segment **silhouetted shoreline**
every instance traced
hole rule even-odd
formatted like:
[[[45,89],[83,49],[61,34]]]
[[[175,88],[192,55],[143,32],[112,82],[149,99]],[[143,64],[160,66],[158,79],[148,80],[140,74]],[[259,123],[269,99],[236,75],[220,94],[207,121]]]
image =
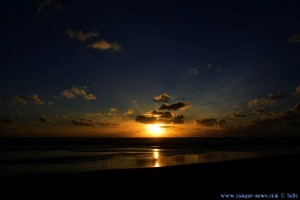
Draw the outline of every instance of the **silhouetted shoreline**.
[[[8,181],[8,186],[27,188],[39,188],[43,189],[51,187],[54,192],[58,190],[63,192],[72,191],[74,194],[88,190],[92,193],[96,193],[101,189],[101,193],[110,193],[107,189],[112,188],[123,191],[127,187],[141,190],[142,191],[153,190],[153,186],[158,192],[167,193],[167,188],[171,188],[170,196],[183,195],[187,195],[210,196],[214,199],[221,199],[217,196],[223,193],[271,193],[296,192],[300,193],[299,183],[300,177],[299,168],[300,170],[300,154],[275,156],[260,158],[253,158],[220,162],[199,164],[194,164],[153,168],[125,169],[104,170],[72,174],[64,173],[36,175],[10,176],[1,177],[2,180]]]

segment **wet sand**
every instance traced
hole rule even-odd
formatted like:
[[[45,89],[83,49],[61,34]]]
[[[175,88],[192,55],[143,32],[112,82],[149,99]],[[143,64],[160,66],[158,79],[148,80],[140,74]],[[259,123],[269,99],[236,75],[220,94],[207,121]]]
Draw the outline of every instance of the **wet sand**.
[[[34,190],[43,191],[50,195],[56,194],[76,196],[79,195],[96,195],[100,197],[104,195],[109,195],[110,199],[121,195],[136,199],[144,199],[148,197],[156,198],[162,195],[173,198],[178,197],[182,197],[185,199],[192,199],[186,197],[196,197],[193,199],[200,199],[205,196],[211,199],[223,199],[219,196],[224,193],[276,193],[280,194],[285,193],[296,193],[300,196],[300,154],[275,156],[264,158],[256,158],[199,164],[193,164],[176,166],[152,168],[130,169],[103,170],[99,171],[74,174],[54,174],[2,177],[1,178],[7,189],[19,188],[27,191]],[[141,192],[144,196],[140,196],[137,192]]]

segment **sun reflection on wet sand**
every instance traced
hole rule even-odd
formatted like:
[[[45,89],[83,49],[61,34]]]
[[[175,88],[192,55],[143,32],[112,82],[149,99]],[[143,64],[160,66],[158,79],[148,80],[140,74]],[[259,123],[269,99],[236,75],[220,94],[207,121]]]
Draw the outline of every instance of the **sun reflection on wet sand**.
[[[153,149],[153,158],[155,162],[154,163],[153,167],[160,167],[159,160],[160,155],[159,154],[159,149]]]

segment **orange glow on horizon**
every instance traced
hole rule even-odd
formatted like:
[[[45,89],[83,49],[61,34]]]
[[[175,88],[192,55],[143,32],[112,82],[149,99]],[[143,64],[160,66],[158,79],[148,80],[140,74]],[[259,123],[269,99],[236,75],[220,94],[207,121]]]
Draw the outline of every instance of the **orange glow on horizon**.
[[[153,136],[158,137],[162,136],[165,132],[165,130],[166,129],[162,128],[163,124],[148,124],[150,125],[146,125],[146,128],[147,132]]]

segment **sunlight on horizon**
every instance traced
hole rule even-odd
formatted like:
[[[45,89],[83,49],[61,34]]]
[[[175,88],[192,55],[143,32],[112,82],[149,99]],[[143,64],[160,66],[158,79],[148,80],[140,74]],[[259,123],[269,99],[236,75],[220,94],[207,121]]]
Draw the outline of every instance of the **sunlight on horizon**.
[[[146,126],[147,132],[153,136],[158,137],[162,136],[165,132],[165,129],[160,126],[163,126],[163,124],[150,124]]]

